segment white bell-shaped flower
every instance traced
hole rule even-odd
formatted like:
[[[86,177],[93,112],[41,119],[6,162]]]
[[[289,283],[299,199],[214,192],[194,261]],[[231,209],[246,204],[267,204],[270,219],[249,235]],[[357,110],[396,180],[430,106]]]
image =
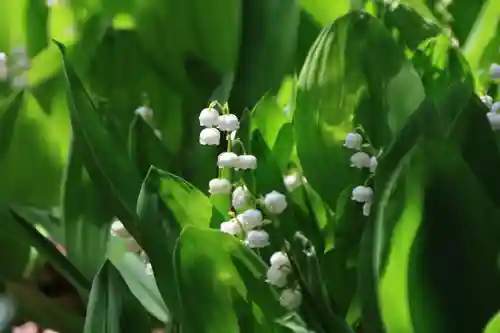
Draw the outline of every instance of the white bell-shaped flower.
[[[7,56],[5,53],[1,52],[0,53],[0,82],[5,81],[8,79],[8,73]]]
[[[302,299],[302,295],[300,291],[295,289],[286,289],[282,291],[282,292],[279,299],[280,305],[289,310],[295,310],[301,305]]]
[[[369,216],[371,211],[372,203],[373,202],[369,201],[364,203],[362,208],[362,212],[364,216]]]
[[[114,220],[114,221],[111,225],[110,231],[113,236],[116,236],[124,238],[129,237],[131,236],[121,221],[117,220]]]
[[[488,112],[486,115],[491,126],[493,130],[500,130],[500,114],[495,112]]]
[[[257,165],[257,159],[255,156],[251,155],[240,155],[238,158],[237,168],[240,169],[244,170],[251,169],[256,169]]]
[[[270,284],[279,288],[286,286],[287,282],[288,272],[285,270],[280,269],[280,267],[276,266],[271,266],[268,270],[266,276],[266,282]]]
[[[218,128],[222,131],[231,132],[237,130],[239,127],[239,121],[236,115],[232,114],[227,114],[225,115],[221,115],[219,118]]]
[[[376,157],[374,156],[373,155],[370,159],[369,166],[370,172],[374,173],[376,170],[378,166],[378,161]]]
[[[232,205],[235,210],[240,211],[248,206],[252,196],[251,195],[246,186],[242,185],[244,186],[239,186],[235,188],[232,194]]]
[[[367,153],[363,152],[357,152],[352,155],[350,159],[351,165],[351,167],[360,168],[358,169],[364,168],[368,168],[370,165],[370,157]]]
[[[494,80],[496,80],[500,79],[500,65],[496,63],[492,63],[489,69],[490,78]]]
[[[361,147],[363,142],[362,136],[359,134],[355,132],[351,132],[347,134],[345,140],[344,147],[352,149],[358,149],[358,151]]]
[[[281,193],[277,191],[273,191],[267,194],[266,194],[263,201],[265,206],[268,211],[274,214],[279,214],[283,212],[287,207],[287,203],[286,196]]]
[[[480,97],[481,101],[489,108],[491,108],[493,104],[493,99],[492,97],[488,95],[485,95]]]
[[[218,125],[219,121],[219,112],[214,108],[205,108],[200,112],[199,119],[200,126],[207,127],[214,127]]]
[[[360,203],[371,202],[373,197],[373,191],[370,187],[362,186],[358,186],[352,190],[352,200],[353,200]]]
[[[219,168],[235,168],[238,162],[238,157],[235,153],[229,152],[224,152],[218,155],[218,157],[217,164]]]
[[[262,225],[263,225],[263,217],[261,212],[257,209],[250,209],[245,211],[237,216],[237,220],[240,221],[243,226],[244,230],[250,230],[258,227]]]
[[[154,113],[152,109],[148,107],[144,106],[141,106],[134,111],[135,113],[136,114],[142,117],[146,123],[151,124],[153,121]]]
[[[498,102],[493,103],[490,109],[490,112],[495,112],[496,114],[499,110],[500,112],[500,101]]]
[[[287,191],[292,192],[296,189],[302,185],[306,183],[305,177],[301,177],[299,172],[294,172],[284,177],[284,184],[287,190]]]
[[[265,247],[269,245],[269,235],[266,231],[262,230],[252,230],[247,233],[247,235],[245,241],[245,243],[248,247],[253,248],[261,248]]]
[[[285,267],[289,268],[291,266],[290,261],[286,253],[282,252],[283,251],[279,251],[274,253],[273,254],[270,258],[270,262],[271,266],[276,266],[280,268],[285,268]]]
[[[200,132],[199,139],[199,143],[202,145],[219,145],[220,143],[220,133],[217,129],[213,128],[205,128]]]
[[[213,195],[224,194],[229,194],[231,191],[232,186],[230,182],[226,179],[222,178],[216,178],[209,181],[209,193]]]
[[[233,219],[229,221],[222,222],[220,226],[220,231],[226,233],[230,234],[234,236],[237,236],[241,234],[242,230],[241,226],[236,219]]]

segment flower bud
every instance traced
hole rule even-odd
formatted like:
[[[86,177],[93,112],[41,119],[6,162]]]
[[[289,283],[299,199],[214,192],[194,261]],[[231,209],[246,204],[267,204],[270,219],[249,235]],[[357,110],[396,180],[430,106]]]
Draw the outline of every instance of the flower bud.
[[[280,251],[279,251],[277,252],[276,252],[271,256],[270,261],[271,266],[276,266],[281,268],[282,267],[287,266],[285,267],[290,267],[290,262],[288,256],[284,253]]]
[[[243,226],[244,230],[250,230],[260,226],[263,224],[263,217],[261,212],[257,209],[250,209],[245,211],[237,216],[238,221],[240,221]]]
[[[293,310],[297,309],[300,305],[302,301],[302,296],[299,290],[289,289],[285,289],[281,294],[279,300],[280,304],[285,308],[289,310]]]
[[[236,236],[240,235],[242,231],[241,225],[234,219],[233,219],[229,221],[222,222],[220,226],[220,231],[226,233]]]
[[[235,210],[239,211],[247,207],[251,199],[251,194],[246,187],[247,186],[240,186],[236,188],[235,188],[232,194],[232,205]]]
[[[373,155],[370,159],[369,166],[370,172],[374,173],[376,170],[378,166],[378,161],[376,157],[374,156]]]
[[[145,106],[141,106],[134,111],[137,115],[141,116],[146,123],[151,124],[153,121],[153,111],[152,109]]]
[[[271,266],[268,270],[266,276],[266,282],[270,284],[279,288],[286,286],[288,273],[286,271],[282,270],[277,266]]]
[[[130,237],[130,235],[129,233],[121,221],[117,220],[115,220],[111,225],[111,234],[114,236],[122,237],[123,238]]]
[[[287,190],[287,191],[292,192],[296,189],[308,181],[305,180],[305,177],[301,177],[299,173],[298,172],[294,172],[294,173],[288,175],[284,177],[284,184]]]

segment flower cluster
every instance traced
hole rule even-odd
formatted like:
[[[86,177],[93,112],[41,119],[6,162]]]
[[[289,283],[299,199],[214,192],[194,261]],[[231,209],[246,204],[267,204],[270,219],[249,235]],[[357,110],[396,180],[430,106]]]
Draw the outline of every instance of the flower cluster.
[[[489,112],[486,114],[487,118],[490,123],[493,130],[500,130],[500,101],[496,102],[494,102],[492,97],[487,95],[485,95],[480,97],[482,102],[489,108]]]
[[[26,88],[27,84],[27,77],[25,72],[31,67],[31,63],[26,50],[24,47],[17,47],[12,50],[9,58],[6,53],[0,52],[0,82],[10,80],[11,86],[17,89],[22,89]]]
[[[289,283],[289,276],[292,271],[290,262],[286,253],[280,251],[273,254],[270,259],[270,267],[267,272],[267,278],[266,282],[278,288],[284,288],[280,296],[279,301],[282,306],[289,310],[295,310],[300,306],[302,299],[302,295],[299,289],[295,288],[285,288]]]
[[[253,249],[263,248],[270,244],[270,237],[264,226],[271,224],[274,216],[284,212],[288,205],[285,195],[277,191],[272,191],[259,198],[252,194],[243,182],[238,181],[234,184],[227,178],[222,177],[222,172],[218,172],[220,177],[210,180],[208,192],[213,196],[222,195],[230,195],[232,208],[230,215],[234,217],[227,221],[221,222],[220,231],[240,238],[245,245]],[[201,145],[216,146],[220,145],[221,132],[227,132],[228,148],[226,152],[220,153],[217,158],[217,165],[219,169],[249,170],[257,168],[257,157],[245,153],[243,146],[243,155],[238,155],[230,150],[237,139],[236,134],[240,126],[239,119],[233,114],[229,113],[227,106],[220,107],[222,114],[217,110],[218,103],[213,102],[209,107],[202,110],[199,116],[200,126],[205,127],[200,131],[199,141]],[[271,267],[268,272],[267,277],[270,284],[281,288],[287,286],[287,277],[291,270],[290,263],[285,254],[278,252],[271,259]],[[280,304],[289,309],[296,309],[301,303],[301,294],[295,289],[285,289],[280,298]],[[296,179],[289,178],[290,189],[298,187]],[[303,180],[297,176],[298,181]]]
[[[364,168],[368,168],[373,174],[378,166],[378,162],[376,156],[371,156],[367,153],[362,151],[363,143],[363,138],[359,133],[351,132],[346,135],[344,147],[351,149],[358,150],[350,157],[351,166],[359,169]],[[370,213],[373,200],[373,192],[372,188],[363,185],[355,187],[352,191],[352,200],[363,204],[363,215],[368,216]]]

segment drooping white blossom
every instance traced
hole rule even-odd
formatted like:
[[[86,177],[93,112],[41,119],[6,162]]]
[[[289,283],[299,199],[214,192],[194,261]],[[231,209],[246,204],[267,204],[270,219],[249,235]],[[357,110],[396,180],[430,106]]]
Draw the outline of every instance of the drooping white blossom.
[[[260,227],[263,223],[263,216],[261,212],[257,209],[250,209],[245,211],[237,216],[237,220],[241,222],[242,225],[245,230],[251,230],[255,228]]]
[[[238,157],[237,168],[240,169],[244,170],[251,169],[256,169],[257,167],[257,159],[255,156],[251,155],[241,155],[239,156]]]
[[[207,127],[214,127],[218,125],[219,121],[219,112],[214,108],[205,108],[200,112],[199,119],[200,126]]]
[[[248,206],[252,196],[251,195],[246,186],[242,185],[244,186],[239,186],[235,188],[232,194],[232,205],[235,210],[239,211],[247,207]]]
[[[268,211],[274,214],[281,214],[287,207],[287,203],[286,196],[281,193],[277,191],[273,191],[265,195],[263,202],[265,206]]]
[[[496,63],[492,63],[489,69],[490,78],[494,80],[496,80],[500,79],[500,65]]]
[[[491,96],[487,95],[484,95],[480,97],[481,101],[489,108],[491,108],[493,104],[493,98]]]
[[[356,152],[350,157],[351,166],[359,169],[364,168],[369,168],[370,166],[370,157],[367,153],[363,152]]]
[[[300,291],[296,289],[286,289],[282,291],[282,292],[279,299],[280,305],[289,310],[295,310],[301,305],[302,299],[302,295]]]
[[[217,129],[213,128],[205,128],[200,132],[199,139],[199,143],[202,145],[219,145],[220,143],[220,133]]]
[[[242,233],[242,229],[241,226],[236,219],[233,219],[229,221],[222,222],[220,226],[220,231],[226,233],[236,236],[240,235]]]
[[[213,195],[224,194],[229,194],[231,191],[232,186],[230,182],[226,179],[222,178],[216,178],[209,181],[209,193]]]
[[[271,285],[281,288],[287,285],[288,272],[286,270],[282,269],[281,270],[279,266],[271,266],[267,271],[266,278],[266,282],[270,284]]]
[[[218,124],[218,128],[222,131],[231,132],[236,130],[239,129],[239,121],[236,115],[232,114],[225,114],[227,115],[222,115],[219,117]]]
[[[352,200],[356,201],[357,202],[363,203],[372,201],[373,195],[373,191],[370,187],[362,186],[358,186],[353,189],[352,194]]]
[[[294,172],[284,177],[284,184],[287,190],[287,191],[292,192],[299,187],[304,184],[308,181],[304,178],[306,177],[301,176],[299,172]]]
[[[229,152],[224,152],[218,155],[218,157],[217,164],[219,168],[233,168],[237,166],[238,161],[238,157],[235,153]]]
[[[245,243],[248,247],[253,248],[261,248],[265,247],[269,245],[269,235],[266,231],[262,230],[250,230],[247,234],[245,241]]]
[[[362,136],[359,134],[355,132],[351,132],[347,134],[345,140],[344,147],[352,149],[358,149],[358,151],[361,147],[363,142]]]
[[[276,266],[281,268],[284,267],[290,267],[290,261],[286,253],[279,251],[277,252],[275,252],[270,258],[270,262],[271,266]]]

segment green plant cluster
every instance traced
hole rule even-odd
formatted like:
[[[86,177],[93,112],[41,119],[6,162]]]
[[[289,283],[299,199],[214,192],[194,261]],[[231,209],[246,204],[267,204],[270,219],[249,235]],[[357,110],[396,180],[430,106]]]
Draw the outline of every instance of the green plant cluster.
[[[403,0],[399,1],[343,0],[69,0],[65,1],[17,0],[0,3],[0,62],[8,72],[0,87],[0,288],[16,302],[15,320],[30,320],[63,333],[148,333],[159,327],[171,333],[384,333],[500,332],[500,195],[500,135],[495,131],[493,103],[499,93],[493,63],[500,63],[500,3],[496,0]],[[275,191],[286,195],[287,208],[266,227],[271,245],[258,250],[249,248],[241,240],[218,229],[235,215],[230,194],[209,195],[209,180],[222,176],[248,188],[256,197]],[[280,290],[265,282],[270,256],[281,249],[287,252],[303,302],[291,312],[280,304]],[[239,117],[238,139],[222,138],[219,148],[200,145],[200,112],[210,104]],[[78,306],[64,306],[41,288],[41,272],[49,265],[74,291]],[[257,169],[236,172],[217,168],[217,157],[229,144],[236,152],[257,157]],[[346,138],[355,132],[363,138],[362,150],[377,160],[377,169],[355,168]],[[126,239],[110,234],[110,225],[118,218],[139,248],[131,253]],[[364,186],[374,191],[369,213],[355,200],[354,188]],[[283,177],[299,175],[300,184],[290,190]]]

